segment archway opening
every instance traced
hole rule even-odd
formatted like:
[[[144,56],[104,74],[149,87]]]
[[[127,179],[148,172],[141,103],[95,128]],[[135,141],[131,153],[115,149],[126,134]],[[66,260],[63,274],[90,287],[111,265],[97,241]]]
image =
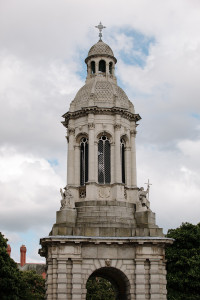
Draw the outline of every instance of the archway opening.
[[[106,62],[104,60],[100,60],[99,63],[99,72],[105,73],[106,71]]]
[[[129,300],[130,298],[130,286],[129,281],[125,274],[121,271],[115,268],[111,267],[105,267],[97,270],[92,273],[88,280],[86,285],[87,291],[86,300]]]
[[[86,300],[115,300],[116,298],[116,292],[115,288],[112,283],[108,280],[102,277],[96,277],[92,276],[87,282],[86,289],[87,287],[87,293]]]

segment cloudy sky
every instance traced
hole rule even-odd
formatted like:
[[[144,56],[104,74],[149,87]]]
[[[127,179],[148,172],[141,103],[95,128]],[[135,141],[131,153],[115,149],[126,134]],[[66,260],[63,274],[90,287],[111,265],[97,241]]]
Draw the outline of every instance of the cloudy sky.
[[[94,26],[101,21],[106,27],[103,34],[103,40],[111,46],[118,61],[116,68],[118,83],[126,92],[130,100],[134,103],[136,112],[140,114],[142,118],[138,127],[137,142],[137,156],[138,186],[142,186],[149,179],[152,184],[150,193],[151,209],[157,213],[157,223],[166,233],[169,228],[176,228],[183,222],[199,223],[200,210],[200,45],[200,0],[194,0],[116,0],[102,1],[84,0],[1,0],[0,5],[0,123],[0,229],[9,240],[12,248],[12,257],[19,262],[19,248],[24,243],[27,247],[27,262],[42,261],[37,253],[39,246],[39,238],[48,235],[55,220],[55,215],[60,206],[59,188],[66,185],[66,165],[67,149],[65,128],[60,123],[62,114],[68,111],[69,104],[79,89],[84,83],[86,75],[86,66],[84,61],[91,46],[98,41],[98,33]]]

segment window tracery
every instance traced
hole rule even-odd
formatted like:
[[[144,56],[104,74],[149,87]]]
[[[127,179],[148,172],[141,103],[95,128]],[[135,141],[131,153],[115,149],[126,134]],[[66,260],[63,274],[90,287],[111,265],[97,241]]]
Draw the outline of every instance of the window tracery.
[[[101,184],[109,184],[111,179],[110,170],[111,172],[110,163],[110,141],[106,135],[102,135],[99,139],[98,146],[98,182]]]
[[[122,137],[120,141],[121,158],[121,169],[122,179],[122,183],[125,183],[125,141]]]
[[[83,187],[88,180],[88,139],[85,137],[83,137],[80,142],[80,185]]]

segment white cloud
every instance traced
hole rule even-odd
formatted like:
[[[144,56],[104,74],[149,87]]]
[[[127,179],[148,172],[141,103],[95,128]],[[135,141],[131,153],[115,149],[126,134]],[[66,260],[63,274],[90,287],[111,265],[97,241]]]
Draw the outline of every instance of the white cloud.
[[[98,33],[94,27],[100,20],[107,27],[103,34],[103,40],[112,46],[118,62],[116,66],[118,77],[123,84],[125,90],[134,103],[136,111],[143,116],[138,131],[137,143],[138,169],[138,182],[142,185],[149,177],[153,184],[151,191],[151,207],[157,214],[158,224],[168,228],[178,226],[183,221],[198,222],[199,214],[199,127],[198,113],[200,109],[199,99],[200,89],[199,81],[200,45],[199,29],[200,25],[200,4],[198,0],[189,1],[185,0],[170,1],[150,0],[102,1],[98,3],[94,1],[36,0],[11,0],[2,2],[0,13],[0,37],[1,41],[0,56],[0,99],[1,103],[0,118],[0,161],[1,169],[0,180],[2,228],[9,237],[18,244],[26,243],[35,249],[30,239],[35,242],[39,236],[48,234],[55,219],[55,212],[59,205],[59,187],[63,185],[66,175],[66,151],[65,130],[60,123],[62,114],[68,110],[69,104],[78,90],[83,84],[80,74],[84,65],[80,59],[98,39]],[[142,52],[134,52],[134,37],[125,33],[132,30],[148,38],[152,38],[156,41],[150,46],[149,55],[145,56]],[[145,63],[143,68],[124,63],[121,52],[139,56]],[[29,251],[32,260],[38,259],[36,252]],[[48,161],[58,160],[58,166],[51,166]]]

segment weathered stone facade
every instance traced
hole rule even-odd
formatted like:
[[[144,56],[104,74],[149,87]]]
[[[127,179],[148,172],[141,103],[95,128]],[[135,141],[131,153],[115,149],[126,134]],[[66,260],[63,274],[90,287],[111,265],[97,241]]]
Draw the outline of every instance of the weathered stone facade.
[[[161,229],[155,224],[155,213],[151,212],[148,196],[148,191],[137,187],[136,172],[136,158],[135,143],[137,122],[141,119],[139,115],[135,113],[133,105],[124,92],[117,84],[115,73],[115,65],[117,61],[110,47],[100,39],[90,50],[85,61],[87,65],[87,74],[86,83],[78,92],[71,104],[69,112],[63,115],[64,119],[63,124],[67,129],[68,152],[67,185],[61,192],[61,207],[56,216],[56,221],[49,236],[41,239],[42,248],[39,253],[47,258],[47,299],[86,299],[86,282],[91,276],[104,277],[110,280],[115,286],[118,294],[117,299],[153,299],[166,300],[166,286],[165,245],[172,243],[171,239],[165,238]]]

